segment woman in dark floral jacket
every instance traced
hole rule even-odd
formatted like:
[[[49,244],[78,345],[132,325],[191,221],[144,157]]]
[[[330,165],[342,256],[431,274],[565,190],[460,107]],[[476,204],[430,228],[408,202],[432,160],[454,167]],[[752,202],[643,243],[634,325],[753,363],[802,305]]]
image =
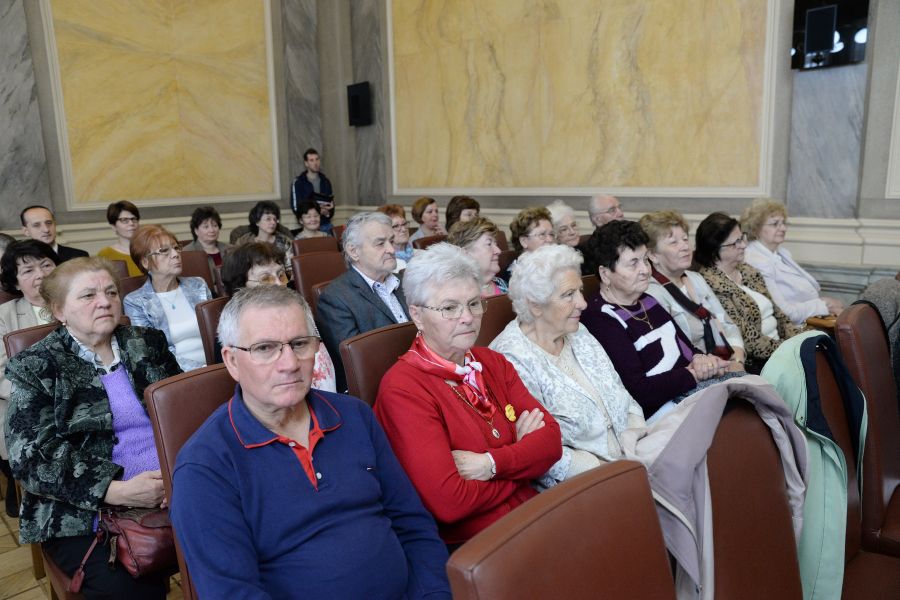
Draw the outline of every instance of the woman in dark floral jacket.
[[[148,385],[181,372],[162,331],[120,325],[122,308],[115,276],[105,259],[79,258],[63,264],[44,280],[40,291],[61,326],[35,345],[9,360],[6,377],[13,383],[8,419],[8,444],[13,475],[22,483],[23,493],[19,530],[21,543],[39,543],[64,572],[72,576],[93,540],[98,509],[105,504],[144,507],[165,506],[166,502],[152,431],[142,396]],[[82,593],[87,597],[165,598],[164,575],[132,579],[123,567],[108,569],[109,547],[97,546],[86,565]]]

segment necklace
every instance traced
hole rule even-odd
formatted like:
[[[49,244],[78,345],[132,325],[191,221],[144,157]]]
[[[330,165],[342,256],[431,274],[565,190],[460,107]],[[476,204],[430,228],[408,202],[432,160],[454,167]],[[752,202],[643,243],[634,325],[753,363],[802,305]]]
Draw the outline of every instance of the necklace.
[[[500,433],[493,423],[493,416],[489,417],[485,417],[467,398],[456,389],[456,386],[452,385],[450,381],[444,380],[457,397],[467,405],[477,414],[488,423],[491,428],[491,433],[496,439],[500,439]]]
[[[655,328],[650,321],[649,316],[646,309],[641,300],[639,300],[639,305],[640,305],[643,316],[639,316],[638,312],[633,312],[630,310],[617,303],[614,303],[619,309],[627,313],[629,317],[642,322],[646,324],[651,330]]]

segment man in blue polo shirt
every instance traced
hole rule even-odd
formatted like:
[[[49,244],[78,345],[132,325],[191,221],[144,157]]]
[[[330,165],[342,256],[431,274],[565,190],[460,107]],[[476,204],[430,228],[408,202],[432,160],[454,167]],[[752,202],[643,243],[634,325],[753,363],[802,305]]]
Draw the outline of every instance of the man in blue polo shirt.
[[[218,330],[224,363],[238,384],[234,397],[214,413],[181,450],[174,473],[171,518],[200,598],[451,598],[444,567],[448,557],[433,520],[425,510],[367,405],[352,397],[309,389],[318,338],[308,329],[305,303],[295,291],[277,286],[265,286],[240,290],[223,310]]]

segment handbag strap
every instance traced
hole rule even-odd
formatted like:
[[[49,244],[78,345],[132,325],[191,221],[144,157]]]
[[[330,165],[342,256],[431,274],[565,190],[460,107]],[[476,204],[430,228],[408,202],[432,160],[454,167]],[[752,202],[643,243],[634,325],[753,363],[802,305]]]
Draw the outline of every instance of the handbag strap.
[[[79,593],[83,584],[83,580],[85,574],[84,570],[86,563],[96,547],[104,535],[102,530],[99,528],[92,542],[84,556],[78,568],[73,575],[68,586],[68,591],[72,593]]]

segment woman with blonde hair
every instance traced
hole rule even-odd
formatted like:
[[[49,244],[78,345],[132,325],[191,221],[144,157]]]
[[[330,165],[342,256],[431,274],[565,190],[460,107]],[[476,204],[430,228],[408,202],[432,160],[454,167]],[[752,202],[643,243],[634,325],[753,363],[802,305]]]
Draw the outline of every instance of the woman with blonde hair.
[[[499,258],[502,253],[496,240],[497,228],[490,220],[480,217],[476,217],[466,222],[459,221],[454,224],[449,233],[447,242],[461,248],[476,261],[482,273],[482,283],[481,292],[483,298],[490,297],[506,293],[508,289],[507,282],[496,275],[500,272]]]
[[[787,229],[788,212],[783,203],[769,199],[755,199],[745,210],[741,219],[742,230],[747,234],[750,241],[745,251],[744,261],[758,270],[763,277],[773,300],[795,325],[802,326],[810,316],[838,315],[844,308],[843,302],[837,299],[820,295],[821,289],[819,283],[792,258],[791,254],[783,245]]]

